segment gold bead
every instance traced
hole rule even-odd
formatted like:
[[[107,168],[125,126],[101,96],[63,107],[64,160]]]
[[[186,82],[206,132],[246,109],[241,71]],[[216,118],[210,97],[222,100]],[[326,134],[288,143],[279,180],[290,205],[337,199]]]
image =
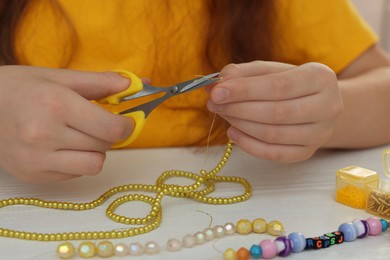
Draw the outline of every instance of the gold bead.
[[[95,245],[91,242],[90,241],[86,241],[81,243],[80,244],[78,248],[78,253],[80,257],[85,258],[91,258],[95,256],[96,254],[96,249]]]
[[[270,222],[267,227],[267,232],[271,235],[275,236],[279,236],[284,233],[284,228],[283,224],[279,221],[278,220],[274,220]]]
[[[230,248],[226,249],[223,255],[224,256],[224,260],[235,260],[237,259],[237,255],[234,249]]]
[[[70,259],[74,257],[75,249],[72,243],[68,242],[65,242],[58,245],[56,252],[58,257],[62,259]]]
[[[113,256],[114,252],[114,245],[109,241],[101,241],[103,242],[99,242],[96,247],[97,247],[97,250],[98,256],[107,258]]]
[[[236,225],[236,231],[237,233],[242,235],[246,235],[252,232],[252,224],[249,220],[245,219],[242,219],[238,221]]]
[[[267,222],[262,218],[258,218],[254,220],[253,220],[252,224],[252,228],[254,233],[263,233],[267,231]]]

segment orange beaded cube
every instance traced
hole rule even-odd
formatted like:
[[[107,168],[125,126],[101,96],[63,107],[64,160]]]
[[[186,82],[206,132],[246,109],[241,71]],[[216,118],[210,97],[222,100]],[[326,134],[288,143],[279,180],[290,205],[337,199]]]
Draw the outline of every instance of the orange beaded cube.
[[[338,170],[336,174],[336,191],[335,198],[337,202],[350,206],[355,208],[364,209],[366,205],[366,196],[368,188],[377,188],[379,185],[379,176],[376,172],[363,168],[356,166],[349,166]]]

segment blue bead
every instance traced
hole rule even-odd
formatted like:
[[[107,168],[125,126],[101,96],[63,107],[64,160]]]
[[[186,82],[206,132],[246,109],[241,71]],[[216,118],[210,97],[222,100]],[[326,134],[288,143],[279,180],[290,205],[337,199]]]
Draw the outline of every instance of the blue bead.
[[[258,245],[252,245],[252,247],[250,249],[250,253],[253,258],[257,259],[261,258],[262,254],[262,248]]]
[[[341,224],[338,230],[344,234],[344,241],[349,242],[355,240],[357,237],[357,232],[355,227],[353,223],[349,222],[350,223],[345,223]]]
[[[300,252],[304,250],[306,245],[306,240],[303,234],[301,233],[294,232],[289,234],[288,237],[291,241],[292,245],[292,251],[295,253]]]
[[[389,227],[389,222],[383,219],[380,219],[380,220],[382,224],[382,232],[385,232]]]

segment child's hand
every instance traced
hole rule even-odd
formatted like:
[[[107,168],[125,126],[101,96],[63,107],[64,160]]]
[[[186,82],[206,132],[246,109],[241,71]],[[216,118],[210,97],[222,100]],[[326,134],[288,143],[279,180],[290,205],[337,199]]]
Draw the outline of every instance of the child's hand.
[[[133,123],[131,119],[113,114],[89,101],[101,98],[123,90],[129,85],[128,80],[112,72],[106,73],[83,72],[59,69],[51,69],[23,66],[0,66],[0,166],[5,170],[20,179],[33,182],[58,181],[84,175],[94,175],[100,172],[105,159],[105,153],[113,143],[128,136],[133,131]]]
[[[304,160],[312,156],[316,150],[324,144],[331,135],[335,121],[343,110],[343,103],[338,87],[337,79],[335,73],[325,66],[317,63],[310,63],[299,66],[273,62],[256,62],[226,66],[221,72],[222,80],[211,88],[208,109],[219,114],[231,124],[227,134],[241,149],[260,158],[283,162],[290,162]]]

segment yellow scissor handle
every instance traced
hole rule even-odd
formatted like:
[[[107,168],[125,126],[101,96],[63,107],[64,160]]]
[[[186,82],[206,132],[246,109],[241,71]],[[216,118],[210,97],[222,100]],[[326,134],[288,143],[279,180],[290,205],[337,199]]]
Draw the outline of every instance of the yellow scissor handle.
[[[117,93],[101,99],[96,102],[98,102],[102,104],[106,104],[117,105],[119,104],[122,98],[132,95],[142,90],[143,89],[143,85],[142,80],[133,73],[129,71],[125,70],[115,70],[113,71],[131,80],[130,86],[125,90],[121,92]]]
[[[143,89],[143,84],[141,79],[131,72],[124,70],[115,70],[113,71],[131,80],[130,86],[125,90],[121,92],[117,93],[101,99],[96,102],[104,104],[116,105],[120,104],[122,98],[135,94]],[[126,139],[118,142],[112,145],[112,148],[122,148],[127,146],[135,140],[140,134],[142,130],[145,123],[145,115],[144,111],[137,111],[129,113],[122,115],[131,118],[134,120],[135,126],[133,131],[131,135]],[[113,113],[118,114],[118,111],[112,111]]]

